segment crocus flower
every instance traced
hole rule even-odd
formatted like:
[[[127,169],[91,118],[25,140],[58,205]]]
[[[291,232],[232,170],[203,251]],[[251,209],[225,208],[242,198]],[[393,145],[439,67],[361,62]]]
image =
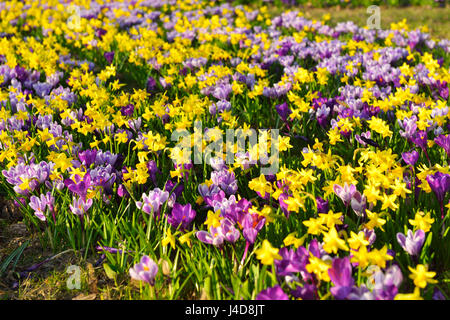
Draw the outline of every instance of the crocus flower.
[[[348,257],[338,258],[333,259],[332,266],[328,271],[329,276],[331,281],[335,286],[329,289],[335,298],[341,300],[346,298],[351,293],[354,282],[352,275],[352,267],[350,261]]]
[[[157,86],[157,84],[154,78],[150,76],[147,81],[146,87],[147,91],[147,92],[151,93],[156,90]]]
[[[427,144],[427,135],[426,131],[417,131],[413,137],[411,138],[412,142],[422,149],[422,150],[426,150]]]
[[[439,172],[437,172],[433,175],[427,175],[426,179],[429,185],[435,194],[440,204],[443,202],[446,194],[450,189],[450,175]]]
[[[110,65],[113,61],[115,53],[114,51],[109,51],[111,52],[106,52],[104,53],[104,57]]]
[[[85,150],[79,153],[78,156],[78,157],[82,164],[86,166],[86,167],[90,167],[92,163],[95,163],[96,158],[97,154],[97,150],[95,149],[88,149],[90,150]]]
[[[196,214],[196,211],[192,209],[191,204],[182,205],[176,202],[173,206],[172,212],[167,221],[175,228],[177,228],[181,225],[180,229],[185,232],[189,227],[192,222],[195,218]]]
[[[318,213],[328,213],[329,209],[329,204],[328,200],[325,200],[320,197],[316,197],[317,209]]]
[[[286,122],[288,117],[292,112],[289,107],[287,103],[285,101],[283,104],[277,105],[276,104],[275,108],[281,119],[285,122]]]
[[[124,185],[122,184],[120,184],[117,189],[117,193],[119,197],[124,197],[129,196],[129,194]]]
[[[393,300],[398,292],[398,287],[401,285],[403,278],[400,268],[394,264],[383,273],[381,270],[374,273],[371,278],[374,284],[373,293],[375,299],[380,300]]]
[[[281,276],[285,276],[289,275],[293,273],[297,273],[305,269],[308,259],[308,255],[307,251],[302,247],[298,248],[303,248],[305,252],[301,250],[294,251],[293,249],[289,249],[284,247],[279,250],[279,254],[282,258],[282,260],[274,260],[276,268],[277,275]]]
[[[243,220],[242,218],[241,224],[243,227],[243,235],[246,240],[251,244],[255,242],[257,234],[261,230],[265,223],[265,218],[257,214],[253,214],[248,213],[246,214],[245,214]]]
[[[145,254],[141,259],[139,263],[135,264],[134,267],[130,268],[129,271],[131,278],[140,281],[144,281],[148,283],[152,286],[155,284],[155,278],[158,272],[158,267],[156,263],[152,259]]]
[[[149,192],[148,196],[144,192],[142,196],[143,202],[139,201],[136,202],[136,206],[144,211],[145,213],[150,214],[156,214],[159,216],[160,209],[162,205],[169,197],[169,192],[160,190],[159,188],[155,188],[155,189]]]
[[[93,199],[89,199],[85,200],[81,198],[75,198],[74,196],[72,205],[68,205],[72,213],[80,217],[83,217],[85,213],[89,210],[93,203]]]
[[[35,211],[34,214],[42,221],[46,221],[46,218],[44,214],[45,211],[47,206],[46,202],[42,200],[42,199],[34,195],[30,197],[30,201],[29,206]]]
[[[337,196],[344,202],[345,206],[349,205],[353,196],[356,192],[356,187],[352,183],[349,187],[347,183],[345,183],[344,187],[341,186],[336,184],[332,187]]]
[[[419,153],[415,150],[410,151],[412,152],[406,152],[402,153],[402,158],[407,165],[409,165],[414,166],[418,159],[419,155]]]
[[[87,173],[87,175],[86,173],[82,179],[77,173],[74,177],[75,181],[71,179],[66,179],[65,178],[64,183],[69,190],[74,193],[78,195],[84,200],[86,199],[87,191],[91,185],[91,177],[89,173]]]
[[[412,256],[416,256],[419,254],[423,244],[425,240],[425,233],[423,230],[419,229],[414,233],[410,230],[407,231],[407,235],[405,237],[405,235],[401,233],[397,233],[397,240],[402,247],[406,252]]]
[[[313,300],[317,299],[317,287],[314,283],[310,283],[304,282],[301,286],[297,286],[295,290],[291,291],[291,294],[296,298],[300,298],[304,300]]]
[[[440,135],[434,139],[434,142],[439,146],[443,148],[447,154],[448,157],[450,157],[450,136],[448,135]]]
[[[221,225],[218,227],[210,226],[210,232],[203,231],[199,231],[195,234],[199,240],[207,244],[212,244],[218,247],[222,246],[222,245],[225,240],[232,243],[236,242],[240,235],[239,230],[235,229],[232,220],[225,218],[220,221]]]
[[[365,212],[366,206],[366,197],[363,195],[358,191],[356,191],[351,199],[351,206],[355,213],[359,216],[363,216]]]
[[[264,290],[263,290],[257,295],[256,300],[289,300],[289,298],[287,294],[283,291],[279,285],[275,285],[274,287],[270,287]]]
[[[127,105],[122,107],[121,110],[121,114],[124,116],[132,116],[134,111],[134,106],[133,104],[129,104]]]
[[[234,173],[225,169],[224,169],[220,171],[213,171],[211,174],[211,179],[213,183],[221,188],[226,194],[227,195],[235,194],[237,192],[238,188]]]

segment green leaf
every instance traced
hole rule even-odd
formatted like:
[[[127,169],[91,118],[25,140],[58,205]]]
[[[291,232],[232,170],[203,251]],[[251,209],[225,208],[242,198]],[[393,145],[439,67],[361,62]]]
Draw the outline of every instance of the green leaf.
[[[6,270],[12,261],[15,259],[15,261],[13,265],[13,271],[18,261],[24,250],[28,245],[30,241],[28,240],[12,252],[7,258],[0,266],[0,275],[2,275]]]
[[[111,279],[115,279],[116,275],[116,272],[109,266],[111,265],[104,263],[106,264],[103,264],[104,269],[108,278]]]
[[[423,260],[427,258],[427,252],[429,247],[430,247],[432,240],[433,233],[430,231],[426,239],[421,252],[420,259],[421,260]]]

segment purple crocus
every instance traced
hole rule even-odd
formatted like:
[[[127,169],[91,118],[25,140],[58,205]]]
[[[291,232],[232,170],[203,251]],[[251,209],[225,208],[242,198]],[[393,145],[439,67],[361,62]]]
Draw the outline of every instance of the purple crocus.
[[[96,158],[97,154],[97,150],[95,149],[89,149],[83,151],[78,154],[78,157],[82,164],[86,166],[86,167],[90,167],[92,163],[95,163]]]
[[[425,233],[423,230],[419,229],[414,233],[413,234],[412,230],[408,230],[406,236],[402,233],[397,233],[397,240],[401,246],[406,252],[412,256],[417,256],[420,252],[423,244],[425,240]]]
[[[120,184],[117,189],[117,193],[120,198],[129,196],[129,194],[124,185],[122,184]]]
[[[426,179],[431,188],[435,194],[437,198],[440,203],[443,203],[446,194],[450,189],[450,176],[449,174],[445,174],[441,172],[437,172],[433,175],[427,175]]]
[[[175,228],[177,228],[180,226],[181,231],[185,231],[189,229],[190,225],[195,218],[196,214],[196,211],[192,209],[191,204],[182,205],[176,202],[173,206],[172,212],[167,221]]]
[[[402,153],[402,158],[407,165],[409,165],[414,166],[417,161],[419,157],[419,153],[415,150],[410,151],[412,152],[406,152]]]
[[[328,271],[329,276],[331,281],[334,285],[334,287],[330,288],[330,291],[335,298],[341,300],[346,298],[351,293],[354,282],[352,275],[352,268],[348,256],[343,258],[337,258],[333,259],[332,266]]]
[[[427,144],[427,135],[426,131],[417,131],[413,137],[411,138],[412,142],[422,149],[422,150],[426,150]]]
[[[308,260],[308,254],[305,248],[299,247],[304,249],[305,253],[300,250],[294,251],[293,249],[289,249],[284,247],[279,250],[279,255],[283,258],[280,260],[275,260],[274,262],[276,267],[276,271],[277,275],[282,276],[287,276],[304,270]]]
[[[263,290],[257,295],[256,300],[289,300],[288,296],[282,289],[279,285],[275,285],[274,287],[270,287],[264,290]]]
[[[440,135],[434,139],[434,142],[439,146],[443,148],[447,154],[448,157],[450,157],[450,136],[448,135]]]
[[[328,213],[329,209],[329,204],[328,200],[326,200],[320,197],[316,197],[317,209],[318,213]]]
[[[240,222],[243,227],[243,235],[246,240],[251,244],[255,242],[258,232],[261,230],[265,223],[265,218],[256,214],[254,214],[246,213],[243,218]]]
[[[157,89],[157,85],[156,80],[152,77],[150,76],[147,81],[146,88],[148,93],[152,93],[153,92]]]
[[[225,169],[220,170],[222,171],[213,171],[211,174],[211,179],[214,184],[215,185],[219,186],[226,194],[227,195],[235,194],[237,192],[238,188],[234,173]]]
[[[121,110],[121,114],[124,116],[132,116],[134,111],[134,106],[133,104],[129,104],[127,105],[122,107]]]
[[[113,61],[115,53],[114,51],[109,51],[111,52],[106,52],[104,53],[104,57],[110,65]]]
[[[292,112],[289,107],[287,103],[285,101],[283,104],[277,105],[276,104],[275,108],[281,119],[285,122],[286,122],[288,117]]]
[[[134,267],[130,268],[129,271],[131,278],[140,281],[144,281],[148,283],[152,286],[155,284],[155,278],[158,272],[158,267],[156,263],[152,259],[145,254],[141,259],[139,263],[135,264]]]
[[[393,264],[385,272],[379,271],[373,274],[371,278],[374,283],[373,293],[375,300],[393,300],[398,293],[398,289],[401,284],[403,280],[402,273],[400,269],[397,265]]]
[[[87,191],[91,185],[91,177],[89,173],[86,173],[82,179],[77,173],[73,178],[75,179],[66,179],[65,178],[64,183],[69,190],[74,193],[78,195],[84,200],[86,199]]]

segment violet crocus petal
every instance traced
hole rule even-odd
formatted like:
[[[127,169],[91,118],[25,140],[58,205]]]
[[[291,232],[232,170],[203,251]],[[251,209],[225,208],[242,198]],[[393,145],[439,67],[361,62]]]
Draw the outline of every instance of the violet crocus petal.
[[[196,237],[202,242],[207,244],[211,244],[213,243],[213,239],[211,235],[208,232],[204,231],[199,231],[196,233]]]
[[[266,288],[268,289],[263,290],[257,295],[256,300],[289,300],[289,298],[287,294],[283,291],[279,285],[275,285],[277,286]]]
[[[406,237],[405,235],[401,233],[397,233],[396,237],[398,242],[404,250],[406,247]]]
[[[352,287],[340,286],[330,287],[330,291],[335,298],[339,300],[341,300],[345,299],[349,295],[352,290]]]

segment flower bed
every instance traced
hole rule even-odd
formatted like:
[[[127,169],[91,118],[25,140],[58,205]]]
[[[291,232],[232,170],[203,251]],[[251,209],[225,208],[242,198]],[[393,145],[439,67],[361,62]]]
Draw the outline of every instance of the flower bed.
[[[98,258],[109,277],[137,281],[132,297],[182,299],[200,296],[213,299],[444,299],[448,297],[449,241],[448,194],[450,190],[448,118],[450,41],[434,39],[422,29],[409,30],[405,22],[393,24],[391,30],[372,30],[347,22],[331,27],[324,21],[311,21],[293,9],[272,18],[266,6],[257,9],[225,3],[166,1],[97,2],[81,1],[70,4],[54,1],[39,5],[31,1],[1,3],[0,76],[0,142],[1,190],[20,207],[25,223],[56,253],[70,248]]]

